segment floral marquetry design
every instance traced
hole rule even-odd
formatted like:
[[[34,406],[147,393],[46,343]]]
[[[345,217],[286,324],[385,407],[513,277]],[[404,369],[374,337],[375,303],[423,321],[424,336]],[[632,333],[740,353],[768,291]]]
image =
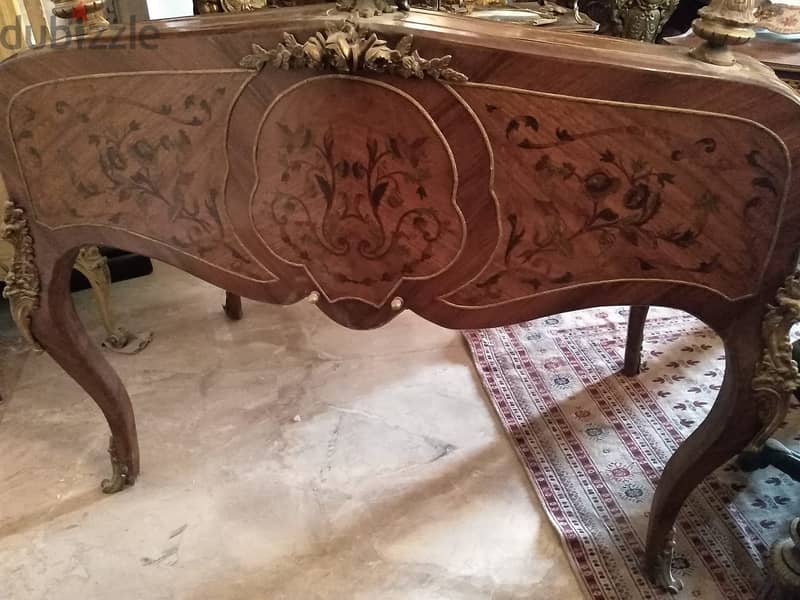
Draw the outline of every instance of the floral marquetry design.
[[[209,147],[222,147],[231,104],[248,75],[240,73],[207,75],[170,74],[161,87],[144,101],[135,93],[142,80],[134,76],[100,78],[93,80],[90,92],[81,80],[51,83],[47,89],[22,93],[11,110],[14,136],[24,175],[34,201],[37,219],[52,228],[102,225],[127,230],[168,245],[180,251],[260,281],[270,281],[274,277],[259,265],[234,236],[222,202],[226,170],[223,156],[215,169],[205,165]],[[60,167],[43,174],[44,165],[56,164]]]
[[[474,85],[458,89],[485,127],[495,160],[495,186],[502,228],[500,243],[491,261],[474,280],[446,298],[450,303],[466,306],[487,306],[537,295],[550,290],[601,281],[658,279],[694,283],[712,288],[731,298],[746,296],[762,274],[778,219],[788,172],[787,159],[769,133],[743,121],[714,116],[607,105],[568,98],[552,98]],[[729,236],[732,227],[741,233]]]
[[[455,203],[456,169],[445,141],[424,110],[391,88],[361,80],[332,78],[304,83],[279,101],[268,110],[259,138],[256,165],[259,177],[252,204],[254,226],[268,247],[283,261],[304,266],[321,290],[331,301],[350,297],[377,306],[384,304],[403,279],[427,279],[445,269],[455,258],[462,244],[463,220]],[[362,97],[369,97],[356,122],[347,107],[333,109],[326,100],[330,94],[351,94],[353,86],[361,88]],[[381,107],[393,102],[394,116],[387,121]],[[324,85],[325,93],[314,89]]]

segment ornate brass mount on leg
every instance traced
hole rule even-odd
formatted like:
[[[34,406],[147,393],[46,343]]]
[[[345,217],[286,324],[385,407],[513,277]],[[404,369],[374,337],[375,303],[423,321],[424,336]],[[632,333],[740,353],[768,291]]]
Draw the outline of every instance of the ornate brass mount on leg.
[[[769,554],[768,565],[768,585],[762,592],[760,598],[764,600],[789,600],[793,598],[797,598],[800,593],[800,518],[794,518],[789,527],[789,537],[781,539],[774,543]]]
[[[121,491],[127,486],[133,485],[134,481],[130,479],[127,465],[123,463],[116,448],[114,437],[110,437],[108,453],[110,457],[112,468],[112,475],[111,479],[106,479],[101,482],[101,488],[104,494],[113,494]]]
[[[744,452],[756,454],[785,419],[792,393],[800,387],[800,375],[797,364],[792,357],[792,347],[789,337],[790,328],[800,320],[800,269],[786,279],[784,286],[779,289],[776,298],[776,304],[769,306],[762,323],[762,335],[764,348],[761,360],[757,364],[752,386],[761,424],[761,430]]]
[[[661,550],[656,556],[654,560],[654,564],[647,565],[647,572],[650,573],[654,583],[671,593],[679,593],[683,588],[683,584],[681,580],[675,578],[672,573],[672,564],[675,542],[675,528],[668,531],[666,538],[662,541]]]
[[[3,223],[0,236],[14,247],[14,257],[5,279],[4,297],[9,300],[12,318],[21,333],[28,342],[38,349],[38,345],[31,332],[31,315],[39,304],[40,284],[39,275],[34,260],[34,250],[33,239],[23,210],[18,207],[9,199],[4,207]]]
[[[744,44],[755,36],[752,26],[756,23],[755,11],[760,2],[756,0],[712,0],[709,5],[699,10],[699,18],[694,20],[692,24],[692,29],[694,33],[705,40],[702,44],[691,51],[691,55],[702,61],[721,66],[732,66],[736,61],[730,46]]]

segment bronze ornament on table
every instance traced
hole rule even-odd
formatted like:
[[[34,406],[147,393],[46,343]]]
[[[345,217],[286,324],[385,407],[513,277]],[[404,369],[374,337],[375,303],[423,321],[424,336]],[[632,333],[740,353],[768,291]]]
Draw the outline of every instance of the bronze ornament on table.
[[[664,26],[678,6],[679,0],[610,0],[611,6],[612,32],[618,36],[653,43],[659,36]]]
[[[22,250],[18,275],[20,325],[94,398],[108,421],[113,475],[103,488],[110,493],[134,484],[141,468],[133,408],[121,380],[83,330],[68,293],[69,274],[81,248],[100,244],[157,258],[240,296],[285,305],[307,298],[338,323],[356,329],[379,327],[406,309],[442,326],[463,329],[513,324],[559,312],[606,304],[663,305],[690,311],[718,331],[726,346],[725,380],[710,415],[669,460],[654,495],[645,555],[649,575],[667,587],[679,587],[670,570],[673,525],[684,500],[705,475],[753,442],[797,375],[785,362],[785,326],[796,317],[793,273],[800,241],[799,162],[800,106],[795,96],[756,63],[745,59],[735,72],[709,67],[687,56],[655,47],[420,12],[374,17],[356,27],[324,6],[210,19],[181,19],[159,25],[159,50],[134,48],[121,64],[113,51],[95,50],[91,62],[78,60],[79,50],[29,52],[0,66],[0,105],[10,127],[0,134],[0,167],[14,205],[6,230]],[[759,411],[752,387],[765,398]],[[63,164],[67,154],[82,168]]]
[[[32,346],[37,347],[30,328],[31,314],[38,305],[40,289],[40,281],[34,258],[33,240],[23,210],[9,201],[5,203],[0,237],[9,243],[13,249],[13,254],[5,276],[5,287],[2,295],[9,300],[12,318],[21,334]]]

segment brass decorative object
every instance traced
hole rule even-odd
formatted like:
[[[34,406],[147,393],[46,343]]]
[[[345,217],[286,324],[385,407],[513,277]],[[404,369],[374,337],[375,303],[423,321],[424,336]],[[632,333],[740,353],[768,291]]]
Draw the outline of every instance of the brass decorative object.
[[[110,457],[112,468],[112,477],[109,479],[104,479],[101,483],[101,488],[104,494],[114,494],[123,490],[128,485],[133,485],[129,478],[128,467],[119,456],[113,436],[110,439],[108,452]]]
[[[771,549],[767,563],[769,576],[767,582],[767,586],[760,597],[764,599],[777,600],[787,600],[798,597],[800,593],[800,518],[794,518],[789,526],[789,536],[781,539],[774,543]]]
[[[283,42],[272,49],[266,49],[257,44],[253,44],[253,54],[244,57],[239,64],[243,67],[257,70],[268,64],[273,67],[287,70],[304,68],[327,69],[345,73],[368,71],[398,75],[405,78],[416,77],[420,79],[427,77],[452,82],[465,82],[468,78],[463,74],[449,67],[452,56],[446,55],[438,58],[424,59],[412,48],[413,36],[409,35],[402,37],[395,48],[391,48],[386,41],[378,38],[376,34],[367,32],[353,21],[347,20],[338,24],[329,24],[325,32],[318,32],[303,43],[298,42],[293,34],[283,33]]]
[[[752,386],[762,428],[761,432],[754,438],[747,450],[749,452],[757,451],[784,420],[787,412],[791,394],[800,387],[800,375],[797,365],[792,357],[792,348],[789,337],[790,328],[800,320],[800,269],[786,279],[784,286],[777,291],[777,304],[769,306],[763,321],[762,332],[764,347],[762,357],[756,368]]]
[[[729,46],[744,44],[755,36],[752,26],[757,22],[755,14],[757,6],[760,2],[756,0],[712,0],[709,5],[698,10],[699,18],[694,20],[692,24],[692,31],[704,40],[702,44],[691,51],[691,55],[699,60],[720,66],[732,66],[735,62],[735,58]]]
[[[654,43],[668,20],[678,6],[678,0],[612,0],[611,5],[612,21],[615,34],[625,38]]]
[[[671,593],[676,594],[683,589],[683,584],[681,580],[675,578],[672,573],[672,564],[675,542],[675,531],[674,528],[668,531],[666,540],[660,546],[662,549],[656,558],[656,563],[651,571],[653,574],[654,582],[666,590]]]
[[[87,29],[108,27],[109,23],[105,16],[105,0],[54,0],[54,6],[52,10],[52,14],[59,18],[68,20],[72,23]]]
[[[31,315],[38,306],[40,290],[39,274],[34,261],[34,252],[33,239],[23,210],[17,207],[10,199],[5,205],[2,231],[0,233],[1,237],[10,243],[14,249],[14,257],[5,279],[6,285],[2,295],[10,301],[11,314],[14,321],[24,338],[38,349],[38,345],[31,332]]]

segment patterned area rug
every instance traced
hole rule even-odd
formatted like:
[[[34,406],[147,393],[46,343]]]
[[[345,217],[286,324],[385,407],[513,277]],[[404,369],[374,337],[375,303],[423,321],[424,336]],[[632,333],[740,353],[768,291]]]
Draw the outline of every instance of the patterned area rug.
[[[589,597],[603,600],[671,597],[650,585],[640,568],[652,495],[664,465],[674,450],[703,419],[715,399],[724,375],[722,340],[699,321],[687,314],[665,309],[652,309],[645,330],[643,371],[632,379],[618,374],[623,364],[628,308],[611,307],[561,315],[510,327],[465,333],[484,386],[527,471],[531,481],[554,526],[559,531],[572,564]],[[689,498],[678,519],[674,572],[684,581],[684,591],[673,597],[735,600],[755,599],[763,583],[764,558],[773,541],[786,535],[789,521],[800,513],[800,485],[772,467],[750,474],[740,472],[733,463],[716,470]],[[794,406],[787,425],[777,437],[795,450],[800,444],[800,412]]]

